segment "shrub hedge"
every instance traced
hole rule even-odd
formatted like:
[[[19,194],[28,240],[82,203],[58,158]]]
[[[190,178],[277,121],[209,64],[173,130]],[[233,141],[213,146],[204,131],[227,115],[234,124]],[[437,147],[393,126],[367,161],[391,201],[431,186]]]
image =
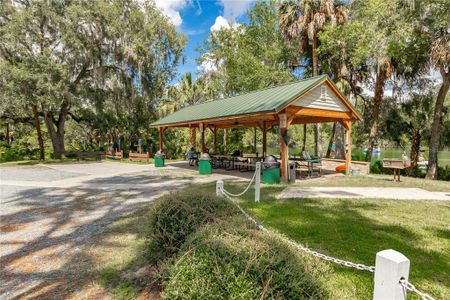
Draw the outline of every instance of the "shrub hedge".
[[[288,246],[270,233],[258,231],[242,217],[237,209],[227,200],[202,191],[186,191],[171,193],[160,199],[151,209],[148,234],[147,253],[152,263],[158,266],[157,280],[161,284],[163,298],[168,299],[325,299],[331,297],[325,280],[330,269],[327,265]]]
[[[178,256],[163,267],[163,299],[325,299],[330,297],[320,278],[324,278],[327,270],[323,264],[304,257],[274,237],[266,233],[242,226],[238,226],[234,223],[212,224],[204,227],[192,236],[183,246]]]
[[[223,199],[217,197],[213,194],[202,191],[196,191],[188,192],[184,191],[169,194],[161,198],[152,207],[149,217],[149,226],[147,242],[147,256],[150,262],[154,263],[159,260],[169,257],[178,252],[181,246],[185,241],[187,237],[204,224],[218,220],[218,218],[238,213],[231,204]]]

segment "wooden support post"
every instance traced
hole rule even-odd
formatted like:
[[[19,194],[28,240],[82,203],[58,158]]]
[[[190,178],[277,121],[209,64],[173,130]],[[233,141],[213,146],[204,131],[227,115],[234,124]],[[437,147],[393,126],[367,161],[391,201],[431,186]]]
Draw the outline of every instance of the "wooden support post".
[[[351,148],[352,146],[351,141],[351,137],[352,125],[351,121],[347,121],[345,122],[346,126],[345,126],[347,129],[347,137],[346,156],[346,176],[350,176],[351,166]]]
[[[218,129],[215,125],[214,130],[214,154],[218,154],[218,139],[217,141],[218,135]]]
[[[254,142],[253,140],[254,144],[254,152],[256,155],[257,151],[257,127],[255,127],[254,130]]]
[[[263,133],[263,137],[262,144],[263,142],[262,149],[262,157],[265,158],[267,154],[267,128],[266,121],[263,121],[263,127],[262,129]]]
[[[191,127],[190,130],[190,147],[195,149],[196,149],[196,129],[195,127]]]
[[[164,145],[163,136],[164,131],[164,127],[159,127],[159,151],[162,152],[163,152]]]
[[[204,124],[202,123],[200,123],[201,140],[201,144],[200,151],[202,155],[205,151],[205,131]]]
[[[288,126],[287,121],[287,117],[285,113],[277,115],[279,116],[280,135],[281,151],[281,179],[283,183],[287,183],[288,179],[288,147],[285,142],[284,137],[287,133]]]

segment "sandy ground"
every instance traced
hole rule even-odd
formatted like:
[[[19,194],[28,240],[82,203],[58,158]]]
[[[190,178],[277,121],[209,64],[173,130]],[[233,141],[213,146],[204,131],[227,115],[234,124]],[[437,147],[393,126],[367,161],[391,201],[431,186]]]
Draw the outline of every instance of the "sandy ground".
[[[130,164],[114,162],[93,162],[85,163],[50,164],[31,166],[16,166],[0,167],[0,191],[1,195],[0,226],[1,231],[0,244],[0,299],[42,298],[47,299],[78,298],[80,288],[87,283],[81,283],[83,268],[89,268],[89,257],[84,256],[84,249],[96,241],[88,239],[96,232],[116,218],[129,214],[147,205],[153,200],[163,194],[189,185],[224,179],[240,179],[226,173],[209,176],[199,176],[195,170],[187,168],[185,164],[175,164],[162,169],[148,165]],[[105,298],[94,294],[88,298]]]

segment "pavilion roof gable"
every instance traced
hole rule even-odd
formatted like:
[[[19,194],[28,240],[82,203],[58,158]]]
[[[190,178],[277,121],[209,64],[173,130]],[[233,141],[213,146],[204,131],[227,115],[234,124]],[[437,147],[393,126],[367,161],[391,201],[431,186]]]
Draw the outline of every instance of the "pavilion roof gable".
[[[185,107],[151,124],[152,127],[174,126],[178,125],[194,123],[217,119],[250,115],[264,113],[277,113],[288,106],[298,104],[300,100],[303,104],[302,96],[310,93],[313,89],[318,88],[323,84],[327,84],[327,90],[328,94],[337,107],[345,107],[350,111],[354,112],[357,119],[361,119],[359,115],[343,95],[339,93],[327,75],[322,75],[307,79],[238,95],[221,99],[208,101],[198,104]],[[335,100],[338,98],[341,102]],[[329,94],[334,93],[334,95]]]

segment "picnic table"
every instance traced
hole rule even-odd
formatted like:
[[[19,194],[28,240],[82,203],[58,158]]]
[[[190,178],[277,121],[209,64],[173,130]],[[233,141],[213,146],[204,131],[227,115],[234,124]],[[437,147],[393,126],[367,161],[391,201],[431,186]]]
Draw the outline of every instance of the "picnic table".
[[[383,159],[383,166],[384,168],[393,169],[394,171],[394,182],[397,181],[401,182],[400,181],[400,172],[402,169],[406,169],[411,167],[411,161],[406,159],[401,160],[397,159]]]
[[[233,170],[238,169],[241,171],[248,171],[256,166],[256,162],[251,161],[259,158],[255,155],[247,154],[246,156],[245,154],[241,156],[225,155],[210,155],[215,160],[214,164],[216,168],[219,167],[225,168],[227,170]]]

